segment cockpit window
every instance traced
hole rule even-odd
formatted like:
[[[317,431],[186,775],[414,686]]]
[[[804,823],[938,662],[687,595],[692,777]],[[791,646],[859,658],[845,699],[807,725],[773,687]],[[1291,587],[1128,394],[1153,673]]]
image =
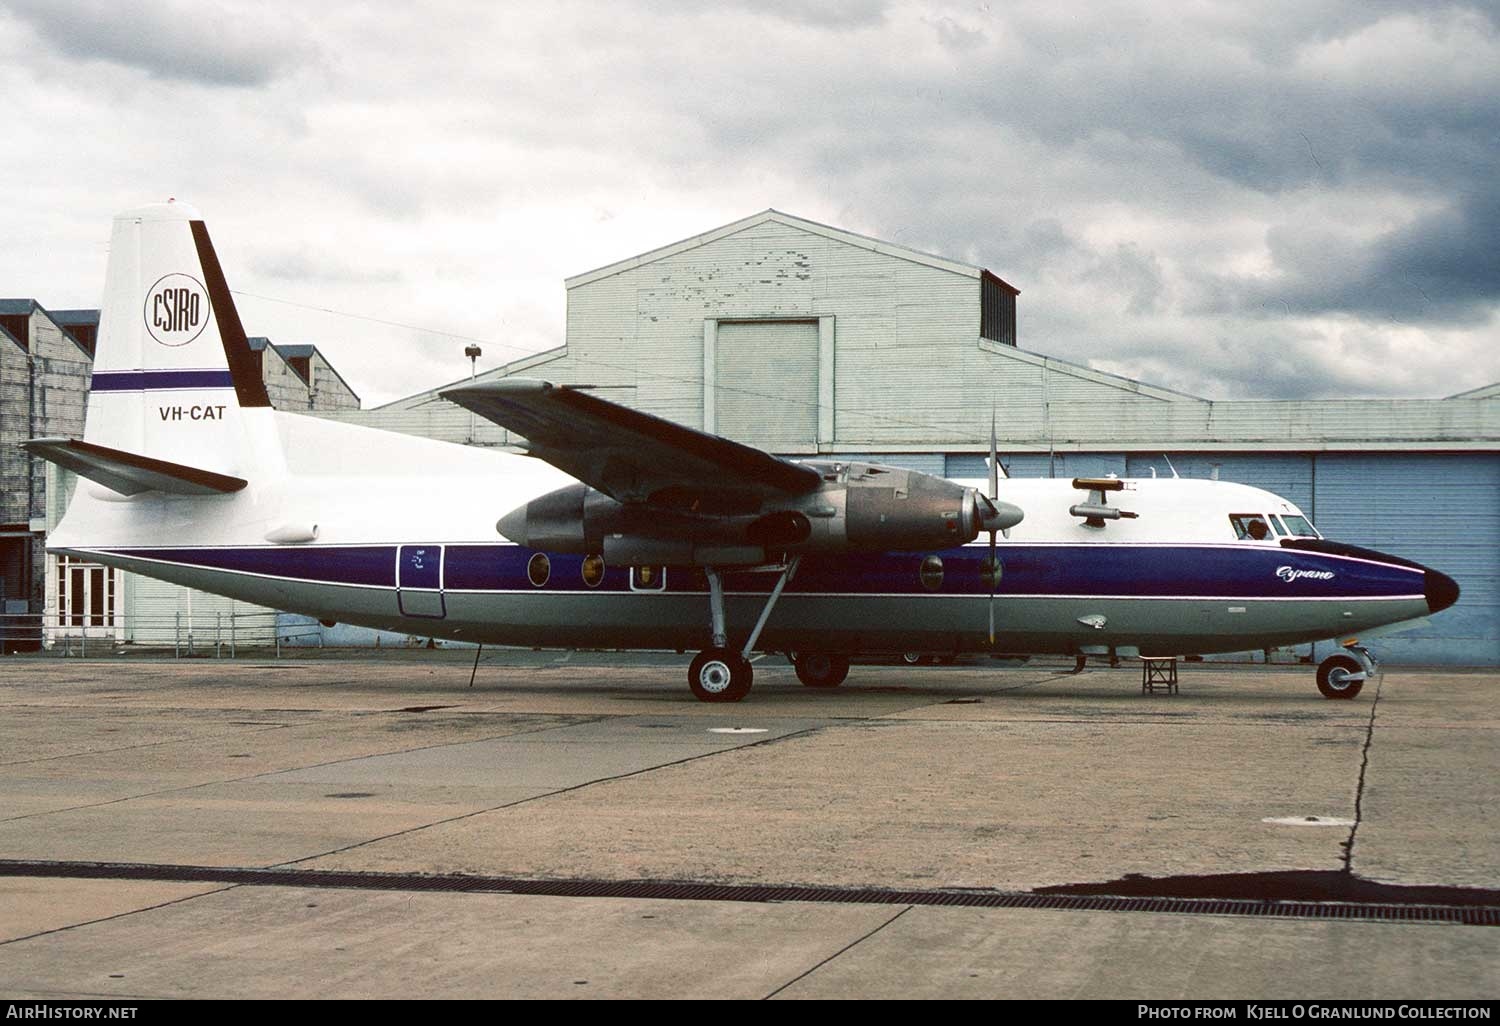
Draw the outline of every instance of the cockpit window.
[[[1316,538],[1320,536],[1308,520],[1300,515],[1284,514],[1283,518],[1291,534],[1298,537],[1309,537]]]
[[[1288,533],[1281,520],[1278,516],[1273,514],[1268,517],[1278,537],[1284,536]]]
[[[1270,535],[1270,529],[1263,515],[1255,514],[1230,514],[1230,520],[1237,537],[1242,540],[1263,540]]]

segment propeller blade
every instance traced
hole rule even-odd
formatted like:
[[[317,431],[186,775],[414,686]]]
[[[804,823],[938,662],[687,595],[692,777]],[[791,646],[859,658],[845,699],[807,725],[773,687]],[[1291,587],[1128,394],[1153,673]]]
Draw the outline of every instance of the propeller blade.
[[[995,642],[995,597],[999,575],[996,551],[996,532],[992,529],[989,533],[990,537],[988,563],[990,582],[990,593],[988,606],[989,624],[989,643],[992,648]]]
[[[988,496],[992,501],[998,499],[998,478],[999,470],[996,433],[995,411],[992,406],[992,416],[990,438]]]

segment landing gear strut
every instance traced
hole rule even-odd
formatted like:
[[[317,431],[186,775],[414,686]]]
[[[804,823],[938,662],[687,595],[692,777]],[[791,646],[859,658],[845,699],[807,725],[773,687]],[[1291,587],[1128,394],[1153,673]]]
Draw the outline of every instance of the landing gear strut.
[[[748,694],[753,680],[753,670],[748,658],[785,586],[795,573],[800,560],[798,555],[780,568],[780,575],[755,625],[741,650],[737,652],[728,647],[722,575],[717,567],[704,567],[709,584],[711,647],[700,651],[691,664],[688,676],[691,692],[702,702],[738,702]]]

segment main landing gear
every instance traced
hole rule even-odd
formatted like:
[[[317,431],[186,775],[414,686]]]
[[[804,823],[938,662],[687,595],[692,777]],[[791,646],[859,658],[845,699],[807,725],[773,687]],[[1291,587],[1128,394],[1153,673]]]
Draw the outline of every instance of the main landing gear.
[[[1317,685],[1321,694],[1328,699],[1353,699],[1361,690],[1365,681],[1377,672],[1378,667],[1372,655],[1362,646],[1346,645],[1341,652],[1329,656],[1319,666],[1317,673]]]
[[[722,575],[716,567],[704,567],[709,584],[711,627],[711,646],[699,652],[691,664],[688,675],[689,686],[695,698],[707,702],[738,702],[748,694],[753,680],[753,671],[749,656],[785,586],[795,573],[800,560],[798,555],[779,568],[779,577],[742,649],[737,652],[728,647]]]
[[[841,654],[821,652],[808,652],[799,654],[792,660],[797,677],[805,686],[823,689],[836,687],[843,683],[849,671],[850,662],[848,657]]]

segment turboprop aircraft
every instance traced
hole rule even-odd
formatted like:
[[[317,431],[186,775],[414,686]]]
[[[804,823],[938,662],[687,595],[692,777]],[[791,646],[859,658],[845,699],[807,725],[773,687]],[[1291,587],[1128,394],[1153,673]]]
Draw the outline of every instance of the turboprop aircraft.
[[[739,701],[751,689],[753,652],[794,652],[797,678],[812,688],[842,684],[853,654],[900,651],[1152,655],[1245,651],[1341,637],[1451,607],[1459,593],[1451,577],[1402,558],[1324,539],[1295,505],[1266,491],[1227,482],[1169,479],[1003,480],[998,475],[992,426],[989,482],[966,483],[857,460],[791,460],[605,401],[584,388],[521,379],[465,384],[444,397],[526,438],[528,456],[478,449],[273,410],[202,218],[191,207],[173,202],[130,211],[115,220],[84,437],[31,439],[26,448],[82,476],[49,550],[319,619],[470,642],[532,646],[699,649],[688,672],[691,693],[705,701]],[[1375,667],[1366,650],[1351,646],[1323,661],[1316,677],[1326,697],[1352,698]]]

